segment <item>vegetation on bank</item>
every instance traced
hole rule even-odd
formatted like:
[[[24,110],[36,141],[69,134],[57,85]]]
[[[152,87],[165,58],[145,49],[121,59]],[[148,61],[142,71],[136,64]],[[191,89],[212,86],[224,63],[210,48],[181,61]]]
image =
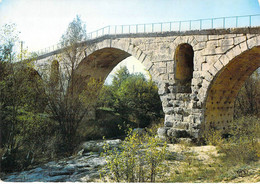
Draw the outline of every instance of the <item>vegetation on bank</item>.
[[[167,144],[155,138],[154,134],[149,135],[150,131],[139,135],[135,132],[128,135],[120,149],[109,150],[109,148],[105,147],[104,155],[106,155],[108,165],[100,170],[102,182],[193,182],[204,182],[208,183],[217,182],[260,182],[260,130],[259,119],[254,117],[246,117],[234,121],[230,130],[228,139],[222,137],[219,131],[212,131],[208,133],[206,137],[207,145],[198,145],[184,140],[177,144]]]
[[[145,79],[142,74],[129,74],[129,71],[125,68],[120,69],[114,77],[112,85],[106,86],[101,90],[101,94],[97,93],[104,82],[97,79],[90,79],[86,82],[79,79],[75,73],[84,53],[83,49],[77,47],[77,43],[85,39],[86,35],[85,27],[79,17],[77,16],[69,25],[61,40],[61,44],[66,48],[63,54],[59,55],[59,59],[64,65],[65,69],[62,73],[58,61],[52,61],[51,67],[48,70],[50,77],[45,76],[44,73],[40,76],[36,71],[32,69],[33,61],[22,62],[15,62],[30,57],[26,50],[18,54],[17,49],[17,45],[19,42],[19,35],[15,24],[7,25],[1,28],[0,57],[0,124],[1,128],[0,141],[1,171],[6,172],[18,171],[31,168],[35,165],[51,160],[57,159],[71,155],[80,142],[92,139],[101,139],[104,135],[107,137],[114,137],[120,135],[124,135],[126,127],[146,127],[153,121],[157,122],[163,116],[160,101],[155,84],[150,80]],[[98,117],[96,120],[86,119],[89,112],[95,108]]]

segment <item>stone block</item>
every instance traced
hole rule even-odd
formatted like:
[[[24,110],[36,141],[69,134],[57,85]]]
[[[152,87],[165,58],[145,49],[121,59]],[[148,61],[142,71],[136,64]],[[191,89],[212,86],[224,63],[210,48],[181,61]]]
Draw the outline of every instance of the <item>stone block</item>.
[[[204,72],[204,76],[205,80],[209,81],[210,83],[213,79],[213,76],[207,71],[208,72]]]
[[[236,34],[225,34],[224,37],[224,39],[233,38],[237,36]]]
[[[256,37],[254,37],[250,38],[248,41],[247,39],[247,43],[248,49],[250,49],[257,45],[257,41]]]
[[[238,45],[233,48],[231,49],[233,50],[228,51],[226,55],[230,60],[232,59],[236,56],[240,54],[241,54],[241,50],[239,45]]]
[[[206,47],[211,48],[215,48],[219,46],[220,46],[219,41],[211,40],[212,41],[207,41],[206,43]]]
[[[247,49],[248,51],[248,47],[246,42],[243,42],[239,44],[241,51],[242,52],[246,51]]]
[[[208,36],[206,35],[196,35],[195,38],[198,42],[203,42],[208,41]]]
[[[164,124],[165,127],[173,127],[173,122],[165,121]]]
[[[203,51],[202,54],[204,56],[211,55],[215,55],[216,53],[216,48],[214,47],[207,47],[202,50]]]
[[[225,46],[217,47],[215,51],[216,54],[222,54],[226,53],[226,52],[234,47],[235,46],[231,45],[229,46]]]
[[[138,60],[142,63],[146,57],[146,54],[142,53],[139,58]]]
[[[212,65],[219,71],[223,68],[223,64],[218,60],[217,62]]]
[[[218,41],[219,45],[217,45],[221,47],[226,46],[230,46],[234,44],[234,39],[232,38],[228,38],[230,39],[222,39]]]
[[[230,60],[224,53],[219,59],[224,66],[228,64]]]
[[[170,129],[165,127],[161,127],[157,130],[157,134],[160,136],[162,136],[162,137],[167,135],[167,130]]]
[[[163,110],[165,114],[169,114],[169,115],[174,113],[174,111],[173,107],[163,107]]]
[[[204,49],[206,46],[206,42],[198,42],[193,48],[194,51],[196,51]]]
[[[175,115],[167,115],[166,113],[165,118],[165,122],[172,122],[172,124],[175,120],[175,116],[174,118]]]
[[[212,64],[209,69],[207,71],[213,76],[215,76],[218,72],[218,71]]]
[[[209,40],[216,40],[224,38],[224,35],[209,35]]]
[[[234,45],[240,44],[241,43],[245,41],[246,41],[246,36],[241,36],[239,37],[235,37],[234,40]]]
[[[176,138],[185,138],[190,137],[190,135],[187,131],[183,129],[172,128],[168,130],[167,133],[168,136]]]
[[[209,70],[210,66],[209,63],[202,63],[201,65],[201,69],[202,71],[206,71]]]
[[[220,56],[218,55],[215,55],[211,56],[206,56],[206,62],[210,65],[214,64],[218,59]]]

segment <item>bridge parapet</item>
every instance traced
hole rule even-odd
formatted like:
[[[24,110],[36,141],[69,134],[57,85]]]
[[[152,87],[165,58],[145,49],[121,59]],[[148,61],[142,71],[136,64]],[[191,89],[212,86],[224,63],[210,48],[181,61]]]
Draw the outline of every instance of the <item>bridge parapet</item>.
[[[121,25],[112,25],[106,26],[100,29],[87,33],[87,40],[90,40],[105,36],[106,35],[120,35],[125,34],[130,35],[128,34],[151,33],[177,32],[197,31],[204,30],[223,29],[236,28],[251,27],[255,27],[260,26],[260,14],[255,14],[253,15],[233,16],[202,19],[191,20],[175,21],[168,22],[150,23],[141,24]],[[35,52],[39,55],[41,55],[62,49],[61,44],[56,44],[48,47]]]

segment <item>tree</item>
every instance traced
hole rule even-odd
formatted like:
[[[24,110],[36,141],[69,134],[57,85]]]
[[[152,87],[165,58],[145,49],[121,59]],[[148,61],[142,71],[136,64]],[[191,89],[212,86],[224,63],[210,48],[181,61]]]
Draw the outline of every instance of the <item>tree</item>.
[[[99,102],[101,106],[106,106],[114,109],[116,113],[119,113],[123,117],[128,120],[130,120],[135,123],[137,127],[143,128],[149,125],[152,121],[157,120],[163,117],[161,102],[157,92],[158,90],[156,86],[152,80],[147,80],[143,74],[130,74],[126,67],[123,67],[119,70],[118,70],[114,78],[113,77],[112,85],[108,87],[103,88],[102,97],[101,95],[100,100],[105,98],[111,101],[106,101]]]
[[[238,117],[244,116],[251,115],[260,117],[260,81],[259,70],[256,70],[246,81],[244,85],[239,92],[235,102],[235,111],[234,109],[235,118],[240,118]]]
[[[85,56],[84,47],[80,47],[80,43],[86,39],[86,31],[85,26],[79,16],[76,17],[69,25],[66,31],[62,36],[60,42],[63,48],[63,52],[59,55],[60,61],[55,61],[52,66],[50,80],[47,86],[48,106],[49,112],[53,120],[57,121],[59,124],[60,132],[62,137],[63,143],[60,144],[63,149],[59,150],[62,152],[66,152],[71,153],[74,149],[76,138],[76,133],[79,125],[87,114],[91,99],[96,95],[96,91],[101,82],[93,79],[89,79],[87,83],[83,80],[77,76],[75,72],[80,62]],[[62,66],[63,71],[59,70]]]
[[[32,69],[22,62],[15,62],[20,60],[21,53],[17,54],[15,48],[19,40],[18,34],[15,24],[5,24],[1,30],[0,61],[1,74],[0,77],[0,125],[1,131],[0,138],[1,142],[0,143],[1,149],[4,154],[1,160],[1,170],[7,171],[23,167],[23,163],[18,164],[19,160],[21,162],[24,158],[21,153],[30,151],[40,144],[32,144],[32,140],[36,143],[39,139],[34,139],[37,134],[37,138],[44,134],[43,131],[40,135],[40,131],[44,130],[45,119],[38,116],[41,113],[44,106],[44,98],[43,91],[35,89],[42,89],[40,82],[40,77],[36,71]],[[39,123],[38,119],[41,119],[42,124]],[[45,131],[44,135],[46,135]]]

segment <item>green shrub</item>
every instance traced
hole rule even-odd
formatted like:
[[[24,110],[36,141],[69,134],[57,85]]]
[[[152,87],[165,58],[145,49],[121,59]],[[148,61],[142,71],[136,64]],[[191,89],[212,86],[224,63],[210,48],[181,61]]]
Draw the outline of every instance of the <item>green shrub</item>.
[[[165,162],[166,155],[167,153],[166,148],[167,144],[162,142],[157,138],[150,136],[146,132],[144,135],[140,135],[136,132],[130,129],[127,136],[121,145],[120,149],[109,150],[109,146],[105,146],[103,156],[106,156],[107,164],[105,168],[101,172],[102,179],[107,176],[109,180],[119,182],[155,182],[156,178],[164,177],[168,168]]]
[[[250,162],[259,160],[260,156],[260,123],[259,125],[260,120],[258,118],[251,116],[243,117],[232,122],[230,125],[228,135],[229,133],[230,137],[225,139],[221,137],[221,132],[212,130],[208,131],[205,137],[206,143],[216,145],[219,151],[225,155],[223,158],[226,161],[228,161],[234,164],[244,163],[248,163]]]

